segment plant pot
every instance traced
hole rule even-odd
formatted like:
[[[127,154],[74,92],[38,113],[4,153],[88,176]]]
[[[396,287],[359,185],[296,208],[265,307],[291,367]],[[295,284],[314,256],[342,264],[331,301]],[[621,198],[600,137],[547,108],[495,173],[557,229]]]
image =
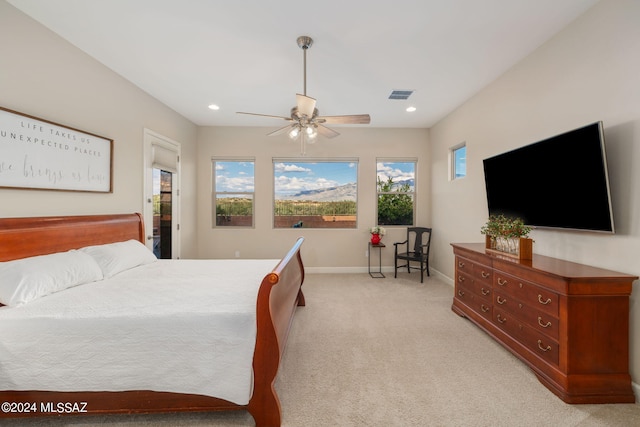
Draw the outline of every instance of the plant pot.
[[[532,247],[533,241],[532,239],[523,237],[510,239],[504,238],[493,238],[490,236],[486,235],[485,244],[486,251],[519,259],[520,260],[531,260],[533,255]]]
[[[379,244],[381,240],[381,236],[378,234],[371,234],[371,244],[375,245]]]

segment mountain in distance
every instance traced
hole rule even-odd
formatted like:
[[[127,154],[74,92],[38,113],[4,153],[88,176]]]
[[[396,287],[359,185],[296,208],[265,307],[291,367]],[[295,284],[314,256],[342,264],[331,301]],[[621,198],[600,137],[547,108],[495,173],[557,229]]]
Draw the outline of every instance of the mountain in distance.
[[[301,191],[292,195],[285,195],[276,197],[281,200],[308,201],[318,201],[318,202],[342,200],[353,201],[357,201],[357,186],[355,182],[329,188]],[[393,189],[397,190],[400,185],[407,184],[412,188],[414,187],[414,179],[409,180],[394,182]]]
[[[409,179],[405,180],[402,180],[394,181],[393,186],[392,185],[393,190],[398,190],[401,185],[407,184],[411,187],[409,188],[414,188],[415,184],[414,179]]]
[[[356,201],[357,197],[357,187],[355,183],[349,183],[342,185],[328,188],[302,191],[292,195],[277,197],[282,200],[307,201],[318,201],[318,202],[343,200],[352,201]]]

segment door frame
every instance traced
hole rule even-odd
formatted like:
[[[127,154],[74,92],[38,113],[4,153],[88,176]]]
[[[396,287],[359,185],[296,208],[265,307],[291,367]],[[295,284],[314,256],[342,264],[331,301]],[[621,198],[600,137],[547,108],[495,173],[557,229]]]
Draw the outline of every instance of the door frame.
[[[180,259],[180,197],[180,166],[181,144],[153,131],[145,127],[143,139],[143,166],[144,182],[143,215],[145,226],[146,246],[153,251],[153,146],[155,145],[174,152],[177,157],[177,163],[176,172],[172,172],[172,259]]]

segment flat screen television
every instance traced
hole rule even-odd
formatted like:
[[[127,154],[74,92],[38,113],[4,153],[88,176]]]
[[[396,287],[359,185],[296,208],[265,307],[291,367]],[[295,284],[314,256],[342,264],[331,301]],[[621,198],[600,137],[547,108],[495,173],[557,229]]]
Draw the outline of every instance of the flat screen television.
[[[483,160],[484,172],[489,215],[500,215],[522,218],[525,224],[536,227],[584,230],[613,233],[614,227],[610,195],[602,122],[592,124]]]

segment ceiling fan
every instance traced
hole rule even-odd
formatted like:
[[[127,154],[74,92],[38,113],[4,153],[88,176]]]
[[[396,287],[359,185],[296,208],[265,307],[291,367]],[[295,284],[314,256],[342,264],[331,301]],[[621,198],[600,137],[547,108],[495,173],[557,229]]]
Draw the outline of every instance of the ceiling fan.
[[[307,36],[301,36],[297,38],[297,45],[303,50],[304,70],[304,94],[296,94],[296,106],[291,109],[290,117],[243,112],[236,112],[239,114],[243,114],[266,117],[281,119],[292,122],[286,126],[269,133],[268,136],[273,136],[282,134],[288,132],[290,139],[296,139],[299,135],[303,135],[310,142],[319,134],[328,138],[334,138],[340,134],[336,131],[325,126],[325,124],[370,124],[370,114],[330,116],[320,116],[316,104],[316,99],[307,96],[306,91],[306,53],[313,43],[312,38]]]

